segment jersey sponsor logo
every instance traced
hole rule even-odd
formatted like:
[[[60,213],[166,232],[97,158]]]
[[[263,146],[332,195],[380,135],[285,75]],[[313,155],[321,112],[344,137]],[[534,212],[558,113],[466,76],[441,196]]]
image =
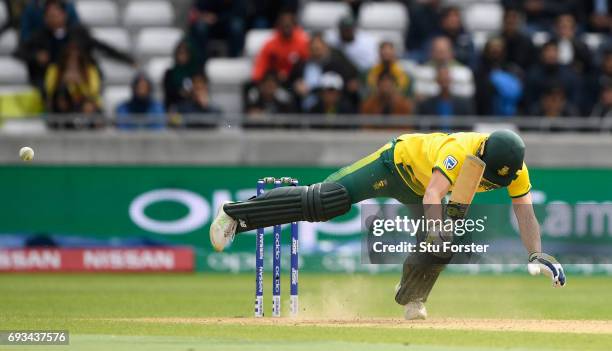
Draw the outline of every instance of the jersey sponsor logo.
[[[375,190],[379,190],[387,186],[388,183],[386,179],[381,179],[383,180],[376,181],[373,185],[373,189]]]
[[[458,162],[453,156],[449,155],[445,158],[445,159],[443,163],[446,170],[451,170],[455,168],[457,166]]]
[[[479,186],[479,187],[485,191],[488,191],[500,188],[501,186],[498,185],[489,181],[484,178],[482,178],[480,183]]]
[[[504,166],[496,172],[499,174],[497,175],[504,176],[508,175],[509,171],[509,167],[508,166]]]

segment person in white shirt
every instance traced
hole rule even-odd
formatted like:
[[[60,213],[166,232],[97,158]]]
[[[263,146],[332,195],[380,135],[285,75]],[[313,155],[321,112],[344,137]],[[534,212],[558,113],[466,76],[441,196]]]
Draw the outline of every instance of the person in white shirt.
[[[564,65],[570,65],[578,73],[587,73],[591,68],[591,54],[587,45],[576,36],[577,29],[576,26],[576,21],[573,15],[569,13],[565,13],[558,16],[556,20],[555,31],[555,36],[558,42],[559,62]]]
[[[376,40],[366,32],[355,29],[355,20],[351,17],[343,17],[340,21],[337,29],[332,30],[325,32],[325,41],[331,46],[343,52],[355,65],[362,72],[368,70],[376,63],[378,55],[378,49]]]

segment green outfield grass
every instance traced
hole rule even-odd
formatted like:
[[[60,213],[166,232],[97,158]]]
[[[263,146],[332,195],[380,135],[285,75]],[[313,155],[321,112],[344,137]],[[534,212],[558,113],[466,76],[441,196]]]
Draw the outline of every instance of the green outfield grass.
[[[234,275],[209,274],[185,275],[4,275],[0,276],[0,330],[15,329],[68,329],[71,334],[71,345],[67,347],[14,347],[0,346],[0,349],[59,350],[186,350],[315,350],[499,350],[611,350],[612,334],[602,332],[590,334],[551,332],[534,332],[461,328],[450,330],[432,328],[418,329],[397,327],[392,320],[380,325],[337,324],[326,322],[322,325],[297,321],[293,323],[254,322],[252,317],[254,282],[254,274]],[[442,277],[432,293],[428,306],[431,319],[473,319],[612,320],[612,279],[605,277],[570,277],[566,289],[552,289],[546,278],[514,275],[496,276],[466,276],[449,274]],[[300,276],[301,317],[306,319],[362,321],[372,318],[401,318],[401,309],[393,300],[393,290],[398,275],[338,275],[305,273]],[[265,303],[268,316],[271,298],[267,289]],[[283,290],[288,290],[288,276],[284,275]],[[397,321],[402,326],[408,322]]]

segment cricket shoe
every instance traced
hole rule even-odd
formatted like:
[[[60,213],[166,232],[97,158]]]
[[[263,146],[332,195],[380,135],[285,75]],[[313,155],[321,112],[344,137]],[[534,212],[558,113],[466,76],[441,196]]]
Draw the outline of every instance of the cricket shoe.
[[[223,251],[234,239],[237,225],[237,221],[225,213],[223,208],[226,202],[221,205],[215,218],[210,227],[210,232],[209,232],[211,244],[216,251],[219,252]]]
[[[416,301],[411,301],[404,305],[404,318],[407,320],[425,320],[427,317],[427,311],[425,306],[423,302],[419,300],[414,300]],[[395,294],[397,294],[402,285],[399,281],[395,287]]]
[[[407,320],[425,320],[427,317],[427,311],[425,306],[423,302],[416,300],[418,301],[412,301],[407,303],[404,307],[404,318]]]

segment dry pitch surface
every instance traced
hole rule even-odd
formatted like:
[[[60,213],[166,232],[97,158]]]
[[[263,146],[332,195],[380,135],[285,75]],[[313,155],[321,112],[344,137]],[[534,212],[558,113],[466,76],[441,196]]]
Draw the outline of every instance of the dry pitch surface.
[[[479,319],[437,318],[425,320],[411,321],[400,319],[367,318],[359,319],[315,319],[265,318],[259,319],[248,317],[236,317],[234,318],[145,318],[123,319],[108,319],[109,321],[143,323],[199,325],[207,326],[212,325],[220,326],[225,325],[248,326],[291,326],[295,327],[306,326],[329,327],[338,328],[342,327],[357,328],[392,328],[414,330],[426,329],[431,330],[450,330],[528,332],[549,333],[592,334],[612,334],[612,321],[590,320],[541,320],[519,319]]]

